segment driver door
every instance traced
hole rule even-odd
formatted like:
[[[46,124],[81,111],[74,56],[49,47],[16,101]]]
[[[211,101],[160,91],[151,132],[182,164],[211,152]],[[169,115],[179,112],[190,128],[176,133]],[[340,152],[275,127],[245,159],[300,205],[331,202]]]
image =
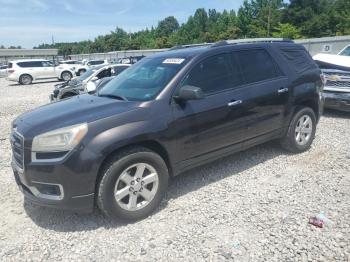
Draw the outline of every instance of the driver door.
[[[42,77],[40,78],[52,78],[56,77],[54,64],[48,61],[42,61]]]
[[[202,100],[191,100],[173,104],[173,114],[174,120],[170,126],[176,136],[178,153],[176,161],[181,169],[191,165],[202,162],[231,150],[237,150],[241,148],[241,142],[244,141],[245,127],[245,108],[236,101],[243,100],[242,93],[236,89],[242,82],[238,67],[231,64],[229,54],[224,53],[207,58],[195,66],[189,73],[182,85],[189,85],[201,88],[205,96]]]

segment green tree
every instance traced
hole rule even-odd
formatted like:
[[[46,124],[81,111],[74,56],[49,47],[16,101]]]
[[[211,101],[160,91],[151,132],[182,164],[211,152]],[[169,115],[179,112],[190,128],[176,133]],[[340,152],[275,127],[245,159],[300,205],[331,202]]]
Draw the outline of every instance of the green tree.
[[[272,35],[273,37],[280,38],[296,39],[301,38],[301,35],[300,30],[291,24],[287,23],[279,23],[274,29],[275,32]]]

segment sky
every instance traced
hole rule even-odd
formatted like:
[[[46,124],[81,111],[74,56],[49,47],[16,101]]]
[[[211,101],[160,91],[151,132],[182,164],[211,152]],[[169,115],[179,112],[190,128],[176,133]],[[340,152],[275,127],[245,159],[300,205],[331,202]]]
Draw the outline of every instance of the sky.
[[[52,43],[52,35],[55,42],[70,42],[84,40],[92,40],[99,35],[102,35],[114,30],[117,26],[122,28],[128,32],[134,32],[147,27],[156,26],[158,21],[168,16],[174,16],[178,19],[179,23],[185,22],[189,16],[193,14],[197,8],[214,8],[219,11],[232,9],[237,10],[244,0],[0,0],[0,45],[7,47],[11,45],[27,48],[31,48],[42,43]]]

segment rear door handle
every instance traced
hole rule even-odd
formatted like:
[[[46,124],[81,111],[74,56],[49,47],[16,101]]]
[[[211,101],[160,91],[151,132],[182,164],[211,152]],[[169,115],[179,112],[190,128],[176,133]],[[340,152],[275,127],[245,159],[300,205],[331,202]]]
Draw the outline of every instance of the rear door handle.
[[[280,94],[288,92],[290,90],[287,88],[281,88],[279,89],[278,90],[279,95]]]
[[[228,103],[228,105],[229,107],[234,106],[241,104],[242,104],[242,100],[234,100],[236,101],[232,101]]]

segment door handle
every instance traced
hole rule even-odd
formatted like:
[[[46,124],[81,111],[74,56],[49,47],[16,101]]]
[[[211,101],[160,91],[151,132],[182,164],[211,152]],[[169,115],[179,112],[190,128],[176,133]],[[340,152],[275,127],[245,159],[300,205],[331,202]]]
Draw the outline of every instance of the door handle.
[[[280,94],[288,92],[290,90],[287,88],[281,88],[279,89],[278,90],[279,95]]]
[[[229,107],[234,106],[241,104],[242,104],[242,100],[234,100],[236,101],[232,101],[228,103],[228,105]]]

